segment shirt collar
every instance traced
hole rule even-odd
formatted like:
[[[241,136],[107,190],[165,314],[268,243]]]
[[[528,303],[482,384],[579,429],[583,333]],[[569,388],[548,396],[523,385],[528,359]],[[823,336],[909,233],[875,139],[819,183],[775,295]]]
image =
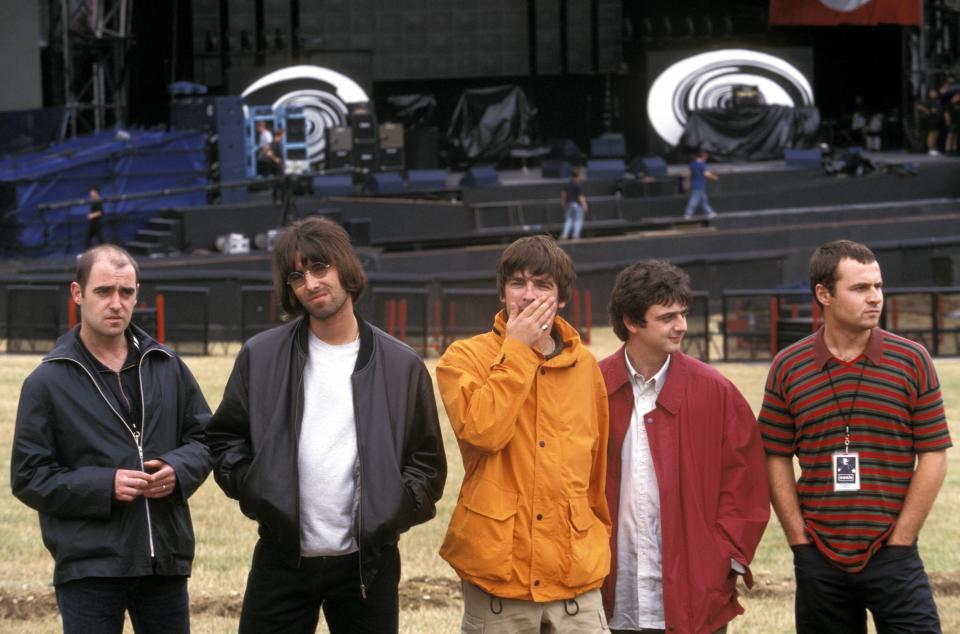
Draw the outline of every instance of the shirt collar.
[[[655,393],[659,395],[666,381],[668,371],[671,361],[671,357],[669,354],[661,367],[653,377],[649,378],[644,377],[635,370],[630,361],[628,354],[624,354],[628,375],[632,384],[642,390],[647,389],[652,381]]]
[[[870,333],[870,337],[862,354],[875,366],[880,366],[882,361],[883,353],[883,338],[881,329],[875,326]],[[830,351],[826,344],[824,334],[824,327],[820,327],[814,336],[814,357],[817,369],[823,369],[828,361],[835,358]]]

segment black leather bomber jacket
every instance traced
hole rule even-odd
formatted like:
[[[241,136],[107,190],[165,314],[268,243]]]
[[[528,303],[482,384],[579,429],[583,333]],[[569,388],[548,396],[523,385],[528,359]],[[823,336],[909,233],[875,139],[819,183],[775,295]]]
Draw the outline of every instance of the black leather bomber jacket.
[[[367,571],[383,547],[397,542],[400,533],[435,516],[435,503],[441,496],[446,476],[446,462],[431,379],[420,357],[410,347],[357,317],[360,330],[360,348],[352,379],[359,460],[359,509],[355,524],[361,559],[361,572]],[[300,555],[298,447],[303,405],[303,379],[308,347],[308,320],[304,317],[257,335],[244,344],[236,360],[221,403],[208,426],[207,435],[214,461],[214,478],[227,495],[238,500],[243,513],[259,523],[261,536],[270,540],[295,563]]]

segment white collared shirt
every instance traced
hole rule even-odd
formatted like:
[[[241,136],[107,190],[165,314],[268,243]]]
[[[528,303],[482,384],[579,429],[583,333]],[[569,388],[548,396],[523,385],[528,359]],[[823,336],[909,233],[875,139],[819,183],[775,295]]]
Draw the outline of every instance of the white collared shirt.
[[[657,398],[665,382],[670,364],[670,356],[655,375],[648,379],[637,373],[627,357],[626,363],[633,390],[634,407],[622,447],[621,456],[622,463],[619,504],[616,568],[617,572],[614,613],[609,625],[613,629],[661,629],[665,628],[662,583],[662,549],[660,515],[660,501],[657,479],[643,416],[655,408]]]

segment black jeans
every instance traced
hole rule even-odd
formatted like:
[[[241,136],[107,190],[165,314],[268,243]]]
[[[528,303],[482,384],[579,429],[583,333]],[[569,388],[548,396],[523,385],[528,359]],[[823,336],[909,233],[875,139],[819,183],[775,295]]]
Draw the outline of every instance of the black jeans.
[[[129,610],[132,625],[136,634],[163,633],[190,633],[187,578],[180,576],[171,577],[154,575],[142,577],[122,578],[108,578],[90,577],[68,582],[56,586],[56,599],[62,618],[64,634],[122,634],[124,626],[124,612]]]
[[[871,559],[867,566],[859,573],[846,573],[833,565],[811,544],[793,547],[797,589],[795,602],[797,634],[866,633],[866,609],[871,612],[879,634],[908,633],[941,633],[941,628],[930,585],[916,546],[883,546]]]
[[[396,544],[384,548],[378,556],[376,573],[371,580],[365,573],[366,599],[361,595],[359,553],[335,557],[303,557],[299,566],[289,564],[271,542],[261,538],[255,549],[244,598],[239,628],[240,634],[316,632],[321,606],[331,634],[351,634],[355,633],[386,634],[398,632],[400,557]]]
[[[85,248],[90,248],[94,237],[96,237],[100,245],[105,243],[102,233],[101,225],[102,217],[97,217],[89,220],[85,240]]]

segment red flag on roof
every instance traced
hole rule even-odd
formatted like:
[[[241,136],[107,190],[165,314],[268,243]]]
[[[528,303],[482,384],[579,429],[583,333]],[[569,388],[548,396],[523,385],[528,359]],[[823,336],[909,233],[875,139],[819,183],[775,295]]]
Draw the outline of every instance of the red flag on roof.
[[[770,0],[769,23],[781,25],[820,25],[829,26],[843,24],[866,25],[889,24],[911,25],[922,26],[923,10],[923,0]]]

